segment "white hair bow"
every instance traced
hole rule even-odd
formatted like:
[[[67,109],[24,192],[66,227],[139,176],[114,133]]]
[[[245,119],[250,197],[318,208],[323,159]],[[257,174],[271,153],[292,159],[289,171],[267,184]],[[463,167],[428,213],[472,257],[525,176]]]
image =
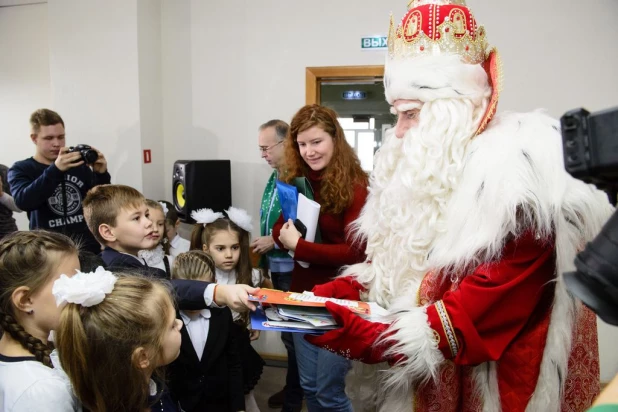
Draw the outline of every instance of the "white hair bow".
[[[253,228],[252,223],[252,218],[245,210],[233,207],[231,207],[225,211],[228,218],[238,226],[247,232],[251,232]],[[195,210],[191,213],[191,217],[199,224],[203,224],[205,226],[221,218],[226,217],[220,212],[215,212],[211,209],[204,209]]]
[[[52,292],[58,306],[64,303],[74,303],[86,307],[90,307],[101,303],[104,299],[106,294],[110,294],[114,287],[117,277],[100,266],[93,272],[86,273],[79,271],[73,277],[69,277],[63,274],[53,283]]]
[[[250,215],[244,210],[239,208],[231,207],[225,211],[229,219],[242,229],[248,232],[251,232],[253,228],[252,223],[252,219]]]
[[[158,202],[161,206],[163,210],[164,216],[166,217],[168,213],[169,210],[168,209],[166,204],[162,202]]]
[[[203,224],[204,226],[224,217],[223,213],[217,212],[212,211],[214,210],[207,208],[199,209],[191,212],[191,218],[195,220],[199,224]]]

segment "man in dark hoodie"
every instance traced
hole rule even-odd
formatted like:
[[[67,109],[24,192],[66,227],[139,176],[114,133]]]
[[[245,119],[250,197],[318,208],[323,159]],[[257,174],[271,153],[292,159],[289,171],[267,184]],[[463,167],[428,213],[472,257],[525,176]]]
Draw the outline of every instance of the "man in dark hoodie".
[[[88,229],[83,214],[82,201],[88,191],[94,186],[110,183],[111,178],[107,170],[107,163],[103,154],[95,149],[99,157],[91,164],[86,164],[80,151],[70,151],[70,148],[65,146],[65,128],[64,122],[58,113],[47,109],[39,109],[30,116],[31,132],[30,137],[37,149],[34,156],[16,163],[9,169],[8,178],[16,205],[22,210],[27,212],[30,223],[30,229],[42,229],[61,232],[81,243],[82,247],[96,254],[100,253],[102,247],[94,238]]]

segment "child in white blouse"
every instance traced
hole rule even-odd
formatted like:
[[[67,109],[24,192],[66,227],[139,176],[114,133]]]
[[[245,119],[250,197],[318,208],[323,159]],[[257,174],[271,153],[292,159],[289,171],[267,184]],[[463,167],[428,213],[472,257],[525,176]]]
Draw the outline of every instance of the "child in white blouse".
[[[273,288],[271,280],[264,278],[260,269],[252,268],[249,241],[252,228],[251,217],[242,209],[231,207],[223,213],[216,213],[209,209],[204,209],[192,212],[192,217],[196,222],[192,233],[191,248],[207,252],[214,259],[216,279],[216,284],[244,284],[268,288]],[[253,395],[253,389],[259,380],[263,369],[264,362],[257,352],[252,348],[251,341],[259,338],[259,331],[248,330],[249,320],[249,312],[233,312],[243,371],[246,410],[252,412],[259,411]]]
[[[151,250],[142,250],[138,252],[138,257],[142,259],[147,266],[156,268],[165,271],[167,279],[171,278],[173,265],[173,258],[170,254],[170,245],[165,228],[165,220],[166,210],[167,206],[158,202],[148,199],[145,202],[148,208],[149,214],[149,218],[153,223],[153,231],[152,235],[158,242]]]
[[[178,233],[178,228],[181,222],[173,205],[169,202],[160,200],[159,203],[165,206],[164,210],[165,212],[165,229],[167,238],[169,242],[169,254],[173,259],[181,253],[188,252],[190,249],[190,242],[182,237]]]
[[[180,355],[169,367],[169,378],[172,395],[181,405],[184,411],[212,411],[233,412],[245,410],[245,403],[240,358],[236,338],[233,332],[233,320],[229,308],[212,308],[201,310],[184,310],[178,311],[177,317],[183,321],[185,328],[181,331],[182,337]],[[176,279],[200,280],[214,282],[215,267],[213,259],[205,252],[196,250],[180,254],[176,258],[173,272]]]
[[[63,412],[81,410],[81,406],[72,393],[68,380],[51,362],[58,359],[47,344],[50,332],[58,327],[61,309],[57,307],[52,291],[52,284],[63,274],[72,277],[80,268],[77,247],[71,239],[59,233],[40,231],[16,232],[4,238],[0,244],[0,326],[4,333],[0,341],[0,410],[16,412],[53,410]]]

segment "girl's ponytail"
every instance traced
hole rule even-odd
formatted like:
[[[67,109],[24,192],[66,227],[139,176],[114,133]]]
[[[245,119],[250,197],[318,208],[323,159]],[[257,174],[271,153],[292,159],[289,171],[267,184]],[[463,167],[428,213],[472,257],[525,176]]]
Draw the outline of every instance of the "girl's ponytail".
[[[203,250],[203,243],[204,245],[203,239],[204,225],[199,223],[194,225],[191,235],[190,244],[190,250]]]
[[[66,344],[70,345],[71,356],[63,356],[60,352],[60,361],[63,369],[69,376],[74,377],[71,381],[75,392],[88,399],[80,399],[82,403],[89,405],[96,406],[95,410],[104,410],[99,407],[103,406],[102,399],[94,399],[99,397],[97,396],[91,398],[87,395],[100,393],[96,391],[88,391],[83,389],[90,387],[93,383],[88,371],[97,366],[91,362],[92,360],[88,353],[88,340],[80,314],[80,310],[81,306],[76,304],[69,304],[62,310],[60,323],[64,326],[56,331],[56,342],[60,351],[64,349],[69,349]]]

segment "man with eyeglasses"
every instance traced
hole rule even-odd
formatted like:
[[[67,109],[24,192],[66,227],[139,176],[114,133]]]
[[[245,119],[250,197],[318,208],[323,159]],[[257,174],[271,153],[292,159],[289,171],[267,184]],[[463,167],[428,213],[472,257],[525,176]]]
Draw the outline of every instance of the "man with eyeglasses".
[[[255,239],[251,245],[254,252],[262,255],[260,265],[270,271],[274,287],[280,290],[288,291],[290,286],[292,272],[294,264],[293,259],[284,251],[278,249],[272,237],[272,228],[281,213],[281,206],[277,195],[276,182],[280,173],[284,157],[284,140],[290,126],[282,120],[273,119],[259,126],[258,144],[261,155],[273,169],[263,194],[260,212],[260,218],[261,236]],[[269,408],[282,408],[282,411],[300,411],[302,407],[303,393],[300,385],[295,353],[291,333],[282,333],[281,338],[286,348],[288,355],[288,367],[285,388],[271,396],[268,401]]]

